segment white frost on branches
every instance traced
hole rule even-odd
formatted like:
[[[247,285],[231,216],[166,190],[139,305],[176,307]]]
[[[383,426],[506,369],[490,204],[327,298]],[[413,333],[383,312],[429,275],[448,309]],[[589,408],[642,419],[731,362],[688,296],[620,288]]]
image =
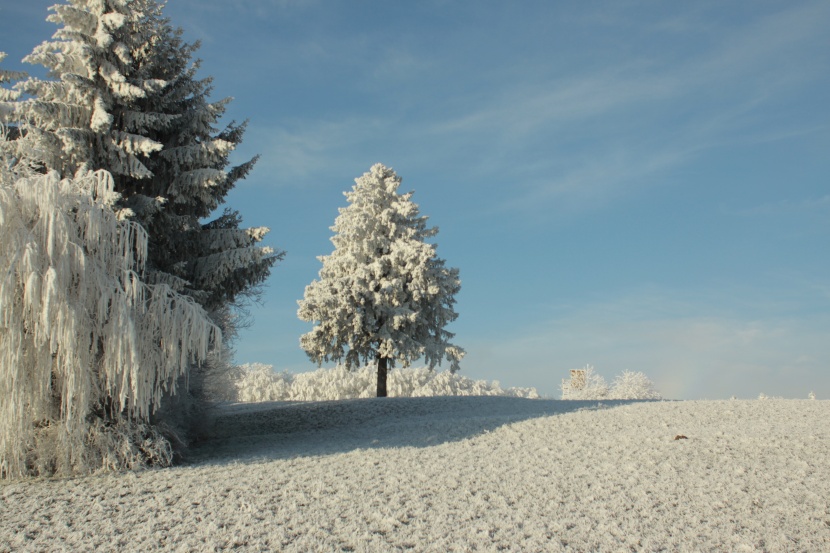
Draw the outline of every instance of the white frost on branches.
[[[563,380],[561,385],[562,399],[584,400],[607,399],[609,394],[609,386],[603,377],[595,372],[593,366],[588,365],[579,371],[572,372],[572,378],[567,381]]]
[[[610,391],[610,399],[662,399],[661,393],[657,392],[652,381],[643,373],[625,370],[620,375],[616,377]]]
[[[118,198],[109,172],[81,172],[74,178],[60,179],[56,172],[19,177],[3,168],[0,190],[0,472],[8,478],[34,472],[74,473],[120,464],[110,443],[105,451],[91,452],[90,443],[103,440],[99,429],[90,426],[93,410],[102,409],[126,415],[122,425],[131,420],[146,421],[165,390],[173,386],[188,365],[206,357],[211,346],[222,339],[200,305],[162,285],[148,286],[141,279],[147,252],[146,234],[138,224],[119,219],[112,207]],[[53,458],[44,460],[44,434],[49,434]],[[129,465],[132,461],[126,457],[120,463]],[[153,440],[152,433],[140,439]]]
[[[342,365],[331,369],[322,368],[312,372],[293,374],[286,371],[275,372],[272,366],[258,363],[240,365],[241,375],[236,382],[237,400],[241,402],[288,401],[320,401],[375,397],[374,367],[364,367],[351,371]],[[497,381],[474,380],[448,371],[437,372],[425,367],[394,370],[389,374],[388,391],[390,397],[471,396],[505,396],[537,399],[539,395],[534,388],[502,388]]]
[[[603,377],[594,371],[594,366],[586,365],[582,370],[572,371],[571,380],[563,380],[561,385],[562,399],[575,400],[596,400],[607,399],[611,400],[662,399],[661,395],[656,390],[650,379],[643,372],[624,371],[614,379],[613,385],[609,386]]]
[[[56,5],[47,20],[60,26],[51,40],[41,43],[23,61],[44,66],[56,80],[44,80],[33,77],[19,81],[14,88],[30,97],[24,100],[5,104],[6,118],[19,125],[24,132],[20,139],[6,144],[20,157],[37,152],[37,157],[50,169],[58,170],[62,177],[72,176],[79,168],[94,169],[105,168],[116,177],[147,178],[152,174],[145,164],[146,157],[162,149],[162,144],[149,137],[119,126],[124,118],[143,110],[142,102],[162,84],[147,72],[152,66],[154,22],[160,17],[160,6],[152,0],[71,0],[65,5]],[[144,113],[145,117],[156,119],[156,113]]]
[[[111,175],[120,198],[111,208],[143,227],[150,245],[141,279],[146,284],[187,296],[204,308],[228,341],[234,338],[237,309],[258,292],[257,287],[268,277],[271,267],[284,254],[261,244],[268,228],[241,229],[241,216],[233,210],[217,211],[236,182],[248,175],[257,158],[231,165],[231,154],[243,138],[246,123],[219,125],[230,99],[211,101],[211,78],[197,79],[199,61],[192,58],[199,45],[185,43],[182,30],[173,27],[165,14],[162,0],[68,0],[54,7],[48,19],[59,27],[51,39],[40,44],[23,61],[45,67],[47,78],[0,72],[0,83],[14,83],[13,87],[0,88],[0,124],[6,124],[8,140],[0,142],[0,157],[7,169],[20,173],[28,167],[42,173],[55,170],[61,178],[70,178],[79,171],[104,170]],[[195,366],[178,386],[188,391],[164,400],[164,409],[152,420],[175,440],[185,435],[197,409],[204,405],[205,375],[218,373],[226,354],[211,356],[210,368]]]
[[[460,290],[459,270],[445,267],[444,261],[436,256],[436,245],[427,243],[426,239],[436,235],[439,229],[426,227],[427,218],[419,215],[418,205],[411,201],[412,193],[398,194],[401,180],[392,169],[377,163],[355,183],[352,191],[344,193],[350,205],[340,209],[332,230],[336,234],[330,239],[335,247],[331,255],[319,257],[323,265],[318,278],[306,287],[304,299],[299,301],[298,318],[314,323],[313,330],[301,337],[301,346],[315,363],[343,360],[349,369],[383,357],[406,367],[423,356],[430,369],[446,358],[455,372],[465,351],[449,342],[454,335],[444,327],[457,318],[454,295]]]

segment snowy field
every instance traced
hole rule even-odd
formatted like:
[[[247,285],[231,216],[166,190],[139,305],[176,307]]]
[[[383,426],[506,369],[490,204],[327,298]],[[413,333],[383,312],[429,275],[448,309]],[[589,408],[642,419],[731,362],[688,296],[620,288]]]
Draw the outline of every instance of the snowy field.
[[[190,465],[167,469],[69,479],[0,483],[0,551],[471,551],[830,551],[830,401],[786,400],[645,402],[572,402],[498,397],[369,399],[297,404],[268,403],[225,407],[210,424],[216,438],[201,445]]]

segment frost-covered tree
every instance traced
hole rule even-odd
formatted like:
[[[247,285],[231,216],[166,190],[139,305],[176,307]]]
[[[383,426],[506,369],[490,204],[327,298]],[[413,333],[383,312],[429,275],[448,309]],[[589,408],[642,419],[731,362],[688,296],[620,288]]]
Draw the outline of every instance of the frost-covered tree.
[[[19,129],[15,126],[10,126],[6,123],[10,117],[14,103],[20,96],[20,92],[6,87],[9,83],[25,78],[25,73],[5,70],[0,66],[0,175],[7,179],[11,179],[14,172],[14,166],[18,164],[18,160],[12,153],[12,149],[3,147],[9,142],[19,138]],[[0,65],[7,56],[5,52],[0,52]]]
[[[4,120],[20,127],[22,139],[7,143],[7,158],[37,157],[46,169],[71,177],[80,167],[110,171],[121,199],[118,207],[147,230],[150,242],[147,278],[192,296],[210,311],[232,303],[268,277],[270,269],[282,254],[260,244],[268,228],[242,228],[239,213],[229,210],[205,222],[223,202],[229,190],[252,169],[255,159],[230,167],[230,154],[242,140],[245,126],[232,123],[220,131],[216,126],[230,100],[209,102],[210,79],[196,79],[198,64],[191,59],[198,46],[184,43],[181,29],[174,29],[162,15],[162,5],[155,0],[69,0],[67,4],[53,6],[49,20],[60,25],[52,40],[40,44],[24,61],[48,68],[50,79],[28,78],[16,84],[24,99],[3,104]]]
[[[14,173],[4,164],[0,166],[0,475],[10,478],[27,474],[81,473],[101,468],[129,467],[148,461],[169,462],[169,446],[145,423],[167,389],[171,389],[190,363],[206,358],[211,344],[219,341],[219,331],[200,305],[163,284],[147,285],[142,279],[147,252],[147,235],[138,224],[119,218],[112,206],[119,200],[112,177],[105,171],[79,171],[75,177],[61,179],[57,172],[23,174],[26,165],[17,165]]]
[[[644,373],[631,371],[626,370],[616,377],[611,388],[609,395],[610,399],[662,399],[661,395],[655,388],[654,384]]]
[[[8,103],[19,98],[20,93],[16,91],[0,87],[0,121],[3,121],[8,114],[9,107]],[[15,72],[6,70],[0,67],[0,85],[5,85],[12,82],[25,78],[25,74],[20,72]],[[6,52],[0,52],[0,64],[4,61],[7,56]]]
[[[656,390],[651,380],[643,372],[624,371],[617,376],[610,387],[602,376],[594,371],[593,366],[587,365],[583,369],[572,371],[570,380],[563,380],[561,384],[562,399],[579,400],[600,400],[604,399],[627,400],[662,399],[661,395]]]
[[[425,241],[439,232],[436,227],[427,227],[427,217],[420,215],[418,206],[411,199],[412,193],[398,194],[401,179],[391,169],[378,163],[356,181],[354,188],[345,194],[350,205],[341,209],[331,230],[335,233],[331,240],[335,248],[331,255],[319,257],[322,264],[318,279],[306,287],[303,301],[299,301],[298,317],[314,324],[313,330],[301,337],[300,345],[314,362],[343,361],[349,370],[371,361],[377,362],[377,397],[387,396],[387,371],[397,362],[406,367],[423,356],[430,370],[445,359],[450,360],[452,372],[457,370],[465,351],[449,342],[455,335],[444,328],[458,316],[453,307],[460,285],[458,269],[445,267],[445,262],[436,256],[436,246]]]
[[[594,371],[594,367],[590,365],[586,365],[583,369],[571,372],[571,379],[562,381],[561,385],[562,399],[581,400],[607,399],[609,392],[609,386],[603,377]]]
[[[79,169],[107,170],[121,199],[111,208],[145,228],[149,241],[145,279],[148,284],[163,284],[198,301],[222,329],[226,340],[234,335],[239,303],[257,291],[282,253],[261,245],[268,228],[242,228],[240,213],[227,209],[216,214],[234,184],[247,175],[257,159],[232,166],[230,156],[242,139],[246,125],[217,126],[230,100],[209,101],[211,79],[196,79],[199,63],[192,58],[199,45],[184,43],[181,29],[174,29],[162,13],[162,4],[156,0],[71,0],[53,7],[49,20],[60,26],[53,38],[37,47],[24,61],[48,68],[48,79],[22,78],[0,101],[0,120],[12,125],[19,139],[0,144],[0,154],[11,166],[25,159],[42,171],[56,171],[63,177],[72,177]],[[209,374],[233,369],[227,354],[218,354],[192,372],[187,384],[194,395],[203,395],[203,367],[211,367]]]
[[[164,84],[138,69],[148,60],[138,45],[147,41],[152,30],[150,1],[141,0],[72,0],[69,4],[52,6],[53,13],[47,19],[61,26],[51,41],[43,42],[23,61],[47,67],[51,79],[47,80],[31,77],[18,83],[17,90],[25,94],[27,98],[7,107],[8,117],[19,124],[23,135],[20,140],[5,145],[14,149],[19,160],[26,156],[37,157],[46,169],[58,171],[62,177],[71,177],[79,168],[95,169],[106,168],[116,180],[122,176],[141,178],[151,174],[141,160],[162,146],[131,127],[132,121],[142,120],[142,114],[131,108],[136,102]]]
[[[239,212],[228,209],[210,221],[199,222],[209,217],[223,204],[227,193],[254,167],[257,157],[231,167],[229,156],[242,140],[245,127],[232,122],[221,130],[216,127],[230,99],[209,102],[211,78],[197,79],[198,61],[192,63],[192,55],[199,46],[183,43],[181,30],[172,28],[166,20],[158,20],[156,24],[154,57],[155,77],[167,83],[159,92],[139,101],[144,113],[162,113],[171,123],[147,130],[149,135],[163,146],[160,152],[149,156],[146,163],[153,176],[128,182],[122,193],[129,196],[128,203],[155,242],[150,254],[150,263],[160,279],[170,280],[212,310],[224,308],[266,279],[272,266],[284,254],[259,245],[268,231],[266,227],[243,229]]]

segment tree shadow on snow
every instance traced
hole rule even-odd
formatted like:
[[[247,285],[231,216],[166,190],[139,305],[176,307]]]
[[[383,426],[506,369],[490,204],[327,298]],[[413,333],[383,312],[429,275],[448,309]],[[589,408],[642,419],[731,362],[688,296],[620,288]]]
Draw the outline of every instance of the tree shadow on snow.
[[[586,401],[512,398],[499,396],[467,396],[463,397],[381,398],[302,403],[274,402],[220,406],[205,424],[205,438],[192,448],[191,462],[211,464],[235,462],[247,462],[333,454],[374,448],[427,447],[464,440],[492,431],[501,426],[530,419],[557,415],[575,411],[603,409],[634,403],[630,400]]]

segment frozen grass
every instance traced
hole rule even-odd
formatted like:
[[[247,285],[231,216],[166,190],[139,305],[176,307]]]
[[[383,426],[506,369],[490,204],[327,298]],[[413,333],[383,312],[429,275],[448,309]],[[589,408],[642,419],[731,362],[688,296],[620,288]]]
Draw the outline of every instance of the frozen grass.
[[[830,402],[802,400],[753,401],[603,402],[536,400],[500,397],[436,397],[371,399],[295,404],[274,403],[227,406],[209,424],[215,438],[201,446],[191,466],[72,479],[17,482],[0,486],[0,551],[150,550],[191,551],[474,551],[830,551]]]

